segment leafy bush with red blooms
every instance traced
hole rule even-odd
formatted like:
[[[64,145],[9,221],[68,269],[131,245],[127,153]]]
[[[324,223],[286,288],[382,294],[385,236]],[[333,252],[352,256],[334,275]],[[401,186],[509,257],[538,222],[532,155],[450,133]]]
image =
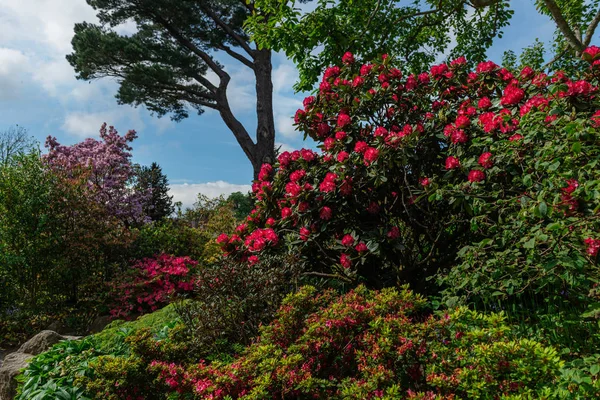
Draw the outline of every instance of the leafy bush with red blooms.
[[[502,315],[496,314],[484,315],[462,308],[435,316],[424,315],[425,300],[407,290],[386,289],[372,292],[362,285],[342,297],[329,290],[320,294],[312,287],[306,287],[285,299],[273,323],[264,327],[258,341],[247,349],[244,355],[229,363],[198,364],[187,368],[175,363],[155,361],[151,366],[159,375],[167,392],[179,393],[178,398],[217,399],[298,399],[307,398],[330,399],[419,399],[498,398],[502,396],[524,396],[518,398],[548,398],[563,364],[556,351],[530,339],[513,339]]]
[[[227,256],[254,263],[265,254],[288,251],[301,257],[312,274],[382,287],[401,281],[423,293],[438,293],[431,277],[437,275],[447,291],[447,298],[483,303],[525,295],[539,302],[567,302],[580,308],[589,301],[588,292],[599,275],[596,264],[600,240],[600,180],[597,173],[600,156],[600,104],[598,94],[599,66],[596,62],[584,76],[572,79],[559,72],[551,77],[528,68],[514,74],[490,61],[479,64],[474,72],[467,70],[465,58],[432,67],[429,72],[406,76],[393,66],[392,57],[384,57],[382,61],[364,65],[351,63],[326,69],[317,95],[308,97],[294,118],[299,129],[319,143],[321,154],[306,149],[281,153],[275,166],[265,165],[255,183],[256,208],[234,235],[219,238]]]
[[[186,257],[177,257],[165,254],[161,254],[153,258],[147,258],[137,261],[128,272],[118,281],[111,284],[111,290],[116,303],[110,314],[115,318],[128,318],[133,314],[140,314],[154,311],[163,306],[167,305],[176,294],[191,293],[194,289],[198,262]]]

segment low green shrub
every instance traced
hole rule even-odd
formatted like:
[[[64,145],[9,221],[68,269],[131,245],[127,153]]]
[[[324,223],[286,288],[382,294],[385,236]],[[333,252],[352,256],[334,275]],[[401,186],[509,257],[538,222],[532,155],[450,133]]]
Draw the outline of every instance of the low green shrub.
[[[63,341],[55,345],[49,350],[35,357],[18,378],[19,384],[17,400],[25,400],[76,399],[83,400],[92,398],[87,392],[84,383],[96,377],[95,364],[108,357],[119,357],[125,359],[131,357],[131,352],[130,338],[142,332],[158,341],[165,339],[178,322],[178,317],[172,304],[151,314],[145,315],[134,321],[127,322],[119,320],[113,322],[100,333],[78,340]]]

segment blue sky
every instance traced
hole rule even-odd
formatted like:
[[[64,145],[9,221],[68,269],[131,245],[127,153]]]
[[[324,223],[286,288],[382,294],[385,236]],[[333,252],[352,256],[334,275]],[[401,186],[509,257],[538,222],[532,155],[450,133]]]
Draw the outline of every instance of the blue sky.
[[[209,110],[202,116],[194,115],[180,123],[171,122],[167,116],[161,119],[154,117],[145,109],[117,105],[114,96],[117,84],[109,80],[86,82],[77,81],[65,57],[71,50],[70,43],[74,23],[82,21],[96,22],[95,13],[83,0],[0,0],[0,131],[16,123],[28,129],[31,134],[42,143],[48,135],[56,136],[61,143],[70,144],[91,136],[96,136],[101,123],[105,121],[123,133],[129,129],[138,130],[139,137],[134,143],[134,161],[142,164],[159,163],[170,180],[172,194],[186,205],[191,205],[199,192],[212,196],[239,190],[248,190],[252,175],[252,169],[241,149],[216,112]],[[278,142],[284,149],[299,148],[303,146],[301,134],[293,130],[291,118],[305,95],[293,93],[292,86],[297,77],[296,69],[282,54],[274,55],[275,116]],[[554,26],[550,19],[536,13],[532,0],[512,0],[515,15],[503,38],[497,41],[487,55],[491,59],[500,63],[503,52],[509,48],[518,52],[537,38],[546,42],[552,39]],[[250,132],[254,132],[254,83],[250,71],[225,58],[220,58],[233,78],[229,90],[233,110]],[[132,32],[135,26],[126,25],[119,28],[122,33]]]

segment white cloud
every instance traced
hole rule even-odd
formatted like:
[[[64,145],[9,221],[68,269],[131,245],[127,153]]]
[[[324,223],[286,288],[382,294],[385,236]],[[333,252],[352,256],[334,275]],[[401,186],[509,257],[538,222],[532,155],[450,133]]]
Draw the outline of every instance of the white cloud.
[[[286,138],[297,138],[302,134],[298,131],[296,131],[293,125],[293,119],[288,115],[278,115],[276,119],[276,133]]]
[[[28,68],[29,58],[21,51],[9,48],[0,47],[0,100],[8,100],[20,97],[21,91],[23,88],[23,83],[26,79],[26,71]]]
[[[237,192],[248,193],[251,189],[251,185],[234,184],[219,180],[215,182],[199,183],[170,184],[170,193],[173,197],[173,202],[181,201],[183,205],[183,209],[192,207],[192,206],[196,201],[199,193],[211,198],[215,198],[221,195],[227,196],[232,193]]]
[[[293,84],[297,81],[298,77],[298,70],[294,66],[288,62],[283,61],[279,66],[274,69],[272,76],[274,91],[277,93],[283,91],[288,91],[292,90]]]
[[[125,131],[131,129],[138,131],[143,130],[143,124],[137,109],[127,108],[116,108],[111,110],[107,110],[102,112],[71,112],[66,115],[62,128],[69,134],[80,138],[96,137],[101,126],[105,122],[109,125],[115,126],[120,131]]]

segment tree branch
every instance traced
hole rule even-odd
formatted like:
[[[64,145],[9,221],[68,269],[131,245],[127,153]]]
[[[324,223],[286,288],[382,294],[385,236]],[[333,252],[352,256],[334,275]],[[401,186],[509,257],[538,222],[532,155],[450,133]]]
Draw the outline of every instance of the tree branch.
[[[600,22],[600,9],[599,9],[593,20],[592,20],[585,33],[585,37],[583,45],[587,48],[590,44],[594,33]]]
[[[211,93],[215,94],[217,90],[217,87],[204,77],[203,76],[196,73],[191,73],[190,75],[198,82],[202,85],[206,87],[206,89],[210,91]]]
[[[243,38],[239,35],[215,13],[208,7],[204,7],[203,5],[199,5],[209,17],[219,26],[230,36],[252,57],[254,56],[254,51],[248,46],[248,41]]]
[[[578,52],[584,51],[584,45],[579,41],[574,32],[569,26],[568,22],[565,19],[559,7],[554,0],[543,0],[546,6],[550,12],[555,22],[569,44]]]
[[[242,63],[251,69],[254,70],[254,66],[253,62],[249,60],[242,55],[234,51],[229,47],[225,45],[219,45],[221,46],[217,46],[217,48],[225,52],[229,55]]]
[[[174,38],[183,46],[194,53],[206,63],[222,80],[224,78],[229,75],[205,52],[200,49],[195,45],[190,40],[186,38],[176,29],[167,21],[161,16],[155,14],[155,17],[158,21],[169,33]]]

